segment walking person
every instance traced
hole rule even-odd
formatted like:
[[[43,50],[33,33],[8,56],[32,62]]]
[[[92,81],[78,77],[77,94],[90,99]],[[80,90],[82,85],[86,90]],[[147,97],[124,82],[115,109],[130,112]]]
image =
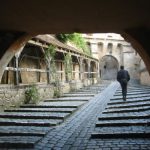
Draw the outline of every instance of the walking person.
[[[127,89],[127,84],[130,79],[130,76],[127,70],[124,70],[124,66],[120,66],[120,71],[118,71],[117,76],[117,80],[120,84],[122,89],[122,92],[123,100],[126,101]]]

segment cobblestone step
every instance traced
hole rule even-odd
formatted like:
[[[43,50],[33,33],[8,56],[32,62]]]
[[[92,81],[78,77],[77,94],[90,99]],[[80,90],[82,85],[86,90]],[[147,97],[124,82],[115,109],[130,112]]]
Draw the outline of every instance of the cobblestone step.
[[[114,116],[116,115],[109,116],[111,115],[107,116],[109,115],[103,115],[98,118],[98,120],[103,120],[101,121],[106,120],[123,120],[128,119],[126,120],[131,119],[150,119],[150,115],[136,115],[124,116],[122,113],[121,115],[118,115]]]
[[[64,119],[70,115],[70,113],[58,113],[54,112],[48,113],[49,112],[44,113],[38,112],[37,113],[31,112],[21,112],[23,113],[17,112],[3,112],[5,113],[0,113],[0,118],[11,118],[9,119],[13,118],[26,119],[24,118],[31,119]]]
[[[142,98],[143,97],[139,98],[131,99],[127,98],[126,101],[126,103],[130,103],[143,102],[150,102],[150,97],[146,97]],[[122,98],[121,98],[117,100],[110,99],[110,102],[107,104],[110,105],[123,104],[124,102]]]
[[[150,90],[150,87],[145,87],[147,86],[138,85],[140,86],[128,86],[128,89],[131,90]],[[120,88],[116,91],[121,91],[121,88]]]
[[[149,86],[148,88],[140,86],[138,87],[132,87],[128,86],[127,90],[128,88],[128,91],[145,91],[143,90],[149,91],[150,90]],[[122,92],[121,88],[118,88],[116,92]]]
[[[146,94],[150,94],[150,91],[142,91],[140,92],[127,92],[127,95],[135,95]],[[122,96],[122,93],[118,93],[113,96]]]
[[[110,99],[111,103],[113,100],[113,102],[122,101],[123,100],[123,96],[118,97],[114,97],[114,96]],[[130,97],[127,95],[126,100],[131,100],[140,99],[141,98],[142,99],[147,97],[148,96],[140,97],[141,96],[137,97],[139,96],[132,97],[134,96]]]
[[[139,133],[150,133],[150,126],[135,126],[137,127],[133,126],[120,126],[122,127],[117,126],[115,127],[97,127],[95,130],[95,132],[100,133],[107,133],[105,134],[110,133],[124,133],[122,134],[127,133],[136,133],[134,132]]]
[[[132,93],[137,92],[150,92],[150,89],[135,89],[129,90],[128,88],[128,93],[130,93],[134,92]],[[122,91],[121,90],[117,90],[115,94],[122,94]]]
[[[39,134],[38,133],[43,136],[43,132],[45,135],[48,131],[49,130],[53,128],[47,127],[42,127],[34,126],[29,128],[28,126],[16,126],[18,127],[9,125],[7,126],[0,126],[0,133],[5,133],[3,132],[10,133],[22,133],[20,132],[25,133],[33,133],[37,134],[35,133]]]
[[[127,93],[127,95],[127,99],[133,99],[137,98],[150,97],[150,94],[142,94],[138,95],[138,94],[132,96],[130,95],[129,97]],[[110,100],[118,100],[122,99],[122,96],[115,96]]]
[[[129,86],[130,89],[142,89],[146,90],[146,89],[150,90],[150,87],[148,86],[138,85],[140,86]]]
[[[125,102],[122,104],[115,105],[111,106],[105,108],[108,109],[114,109],[127,108],[132,108],[137,107],[135,108],[139,107],[150,106],[150,103],[143,102],[129,103],[125,104],[127,103]],[[150,101],[149,100],[149,102],[150,102]]]
[[[73,97],[75,98],[71,97],[60,97],[62,98],[52,99],[47,99],[42,102],[70,102],[71,101],[72,102],[85,101],[85,102],[89,100],[90,100],[91,97],[81,97],[83,98],[79,97]]]
[[[25,130],[24,128],[26,127],[20,128],[18,128],[19,126],[16,128],[16,125],[15,128],[14,128],[11,126],[8,127],[0,126],[0,140],[3,140],[1,141],[0,142],[0,148],[2,147],[3,149],[6,145],[7,149],[10,145],[10,148],[14,148],[12,147],[15,146],[15,149],[17,144],[17,147],[22,148],[29,148],[27,147],[33,148],[35,143],[36,142],[38,141],[45,136],[46,132],[46,129],[45,131],[37,130],[36,130],[32,128],[32,129],[33,130],[25,128],[27,129]],[[25,141],[26,140],[27,143],[28,141],[28,143],[26,146],[24,142],[18,139],[18,137],[22,139],[23,137]],[[14,145],[15,144],[13,140],[10,139],[13,138],[15,137],[15,140],[19,141]],[[30,138],[30,143],[28,140],[27,142],[27,138]],[[35,139],[34,139],[30,137],[35,137]],[[7,136],[7,140],[5,139]]]
[[[25,119],[11,118],[12,119],[8,118],[0,118],[0,126],[11,126],[9,125],[14,126],[37,126],[46,127],[55,126],[63,122],[63,120],[61,119]]]
[[[6,131],[0,131],[0,137],[3,136],[42,136],[42,137],[46,134],[43,132],[26,132],[20,131],[21,132],[16,131],[14,132],[10,131],[12,132]]]
[[[123,120],[109,120],[111,121],[106,120],[102,121],[98,121],[96,124],[96,127],[108,127],[119,126],[117,127],[126,126],[132,126],[130,125],[135,126],[140,126],[138,125],[143,126],[150,126],[150,119],[133,119],[135,120],[130,119],[126,120],[127,119]]]
[[[100,92],[104,89],[101,88],[100,89],[96,89],[92,90],[88,89],[79,89],[81,90],[76,92],[79,93],[77,92],[81,93],[79,92],[84,93],[91,93],[91,91],[96,93],[97,91]]]
[[[90,94],[84,94],[86,93],[80,94],[76,94],[78,93],[74,94],[67,93],[62,95],[64,96],[62,97],[93,97],[95,94],[94,93]]]
[[[22,149],[29,148],[34,148],[35,142],[36,144],[39,140],[40,142],[41,137],[37,136],[9,136],[11,137],[5,136],[1,136],[0,139],[0,148],[9,148],[11,149],[16,148],[14,149],[18,148]]]
[[[138,112],[131,112],[117,113],[107,113],[109,114],[105,113],[107,114],[103,113],[105,114],[101,113],[102,114],[98,117],[116,117],[116,116],[120,117],[127,116],[125,117],[130,116],[146,116],[150,114],[150,110],[146,111]]]
[[[88,86],[81,88],[82,89],[93,89],[106,88],[104,87],[108,86],[109,82],[108,84],[100,84]]]
[[[102,91],[98,90],[88,90],[86,91],[79,91],[69,92],[69,94],[96,94]]]
[[[104,85],[102,84],[97,86],[92,85],[94,86],[88,86],[80,89],[79,91],[86,90],[84,91],[89,90],[100,90],[106,88],[109,84]]]
[[[52,112],[67,113],[72,113],[77,110],[75,109],[77,108],[18,108],[14,109],[9,109],[4,111],[7,112]]]
[[[46,105],[39,105],[29,104],[25,104],[27,105],[22,105],[19,107],[24,108],[78,108],[79,106],[79,105],[69,106],[61,106],[60,104],[60,106]],[[80,105],[80,106],[81,106],[82,105]]]
[[[113,138],[117,139],[115,138],[150,138],[150,132],[148,133],[140,133],[134,132],[136,133],[131,132],[133,133],[93,133],[91,134],[91,138],[96,139],[96,138],[100,139],[104,139],[107,138],[105,139],[109,138],[113,139]]]
[[[107,109],[107,110],[102,112],[103,114],[112,113],[120,113],[133,112],[137,112],[150,110],[150,107],[139,107],[141,108],[137,107],[139,108],[126,108],[122,109],[124,108],[120,109],[122,108],[118,109]]]
[[[56,102],[58,101],[45,102],[43,101],[38,104],[39,105],[45,105],[58,106],[77,106],[81,105],[85,103],[84,101],[63,101],[59,102],[61,101]]]

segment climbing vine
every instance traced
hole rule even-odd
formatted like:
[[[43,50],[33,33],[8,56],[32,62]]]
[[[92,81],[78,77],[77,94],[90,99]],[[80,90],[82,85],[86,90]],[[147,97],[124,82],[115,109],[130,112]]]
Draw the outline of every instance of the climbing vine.
[[[51,82],[54,86],[54,97],[60,97],[61,91],[60,86],[60,82],[59,77],[57,73],[56,65],[55,60],[56,50],[56,46],[52,45],[50,45],[45,51],[45,59],[48,67],[49,73],[49,80],[48,78],[49,82]]]
[[[71,55],[72,54],[68,53],[64,56],[64,58],[65,72],[67,81],[71,80],[72,76],[72,60]]]
[[[44,55],[48,69],[49,69],[49,74],[50,72],[51,77],[55,75],[53,74],[56,74],[56,68],[55,61],[56,47],[53,45],[48,45],[50,46],[46,49],[45,50],[45,54]]]
[[[45,50],[44,56],[47,62],[47,60],[53,61],[56,53],[56,46],[52,45],[48,45],[50,46],[46,49]]]

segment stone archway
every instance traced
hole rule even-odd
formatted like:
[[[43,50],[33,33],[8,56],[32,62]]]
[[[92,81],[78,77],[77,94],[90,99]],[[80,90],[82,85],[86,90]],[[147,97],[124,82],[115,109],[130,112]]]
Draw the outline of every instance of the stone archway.
[[[10,47],[6,50],[5,51],[5,52],[1,59],[0,60],[0,81],[1,81],[4,71],[8,64],[15,54],[22,51],[25,45],[33,36],[29,34],[25,34],[21,36],[17,39],[10,45],[7,47]]]
[[[116,79],[116,77],[119,66],[118,60],[114,57],[110,55],[105,55],[105,57],[104,55],[100,61],[100,75],[101,79],[106,80],[112,80]]]

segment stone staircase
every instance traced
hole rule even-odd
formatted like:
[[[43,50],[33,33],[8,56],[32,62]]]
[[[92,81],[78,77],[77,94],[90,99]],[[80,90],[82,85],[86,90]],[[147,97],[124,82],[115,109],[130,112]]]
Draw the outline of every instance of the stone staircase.
[[[150,138],[150,88],[148,87],[137,86],[133,86],[128,88],[127,102],[123,102],[122,97],[121,90],[117,90],[114,96],[107,105],[106,109],[103,111],[101,115],[99,115],[98,120],[95,126],[95,128],[91,135],[91,138],[109,139],[118,138]]]
[[[22,105],[18,108],[5,110],[5,112],[1,112],[0,115],[0,148],[34,148],[34,145],[38,142],[50,131],[54,129],[54,127],[62,123],[70,116],[75,112],[78,110],[85,104],[94,96],[106,87],[109,84],[104,84],[102,85],[94,85],[87,87],[81,89],[74,92],[67,93],[62,96],[64,97],[47,99],[37,105],[32,104],[28,104]]]

